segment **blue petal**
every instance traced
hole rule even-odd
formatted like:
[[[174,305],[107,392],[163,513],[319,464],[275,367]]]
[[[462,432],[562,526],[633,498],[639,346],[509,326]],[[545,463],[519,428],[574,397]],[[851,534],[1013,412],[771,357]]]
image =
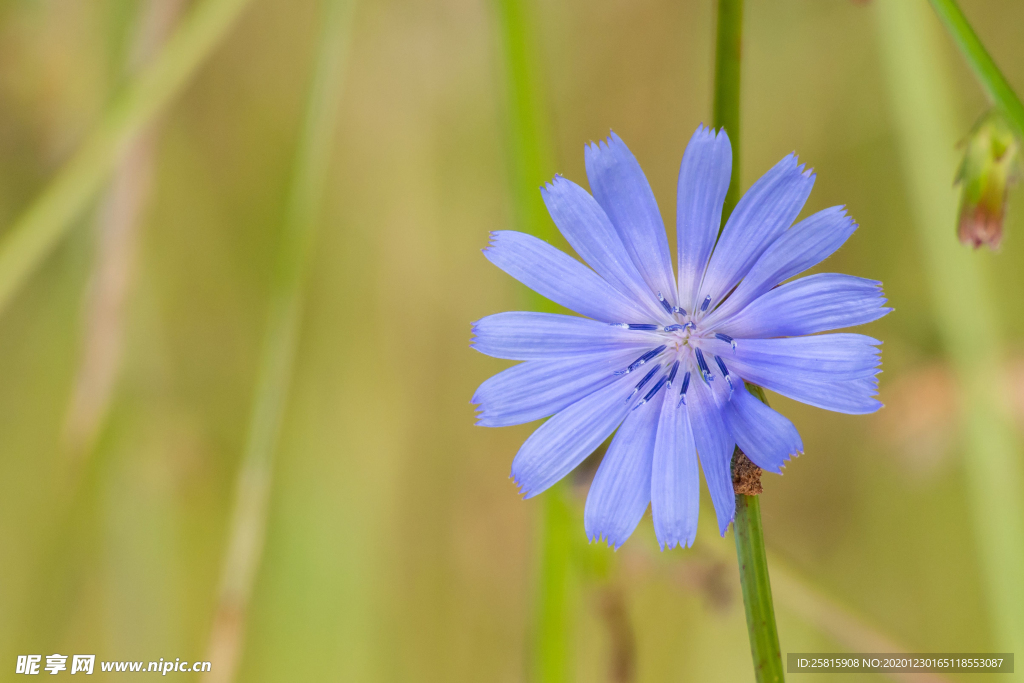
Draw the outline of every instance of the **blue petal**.
[[[701,125],[691,138],[683,157],[679,174],[677,196],[677,216],[678,286],[680,305],[692,312],[697,303],[696,297],[719,231],[724,200],[729,187],[732,162],[732,151],[730,141],[724,129],[717,133]]]
[[[712,256],[698,296],[699,301],[710,295],[714,306],[747,274],[753,265],[769,246],[790,227],[804,205],[814,183],[814,174],[797,163],[796,155],[789,154],[758,180],[743,196],[730,216]]]
[[[614,548],[618,548],[629,537],[640,521],[651,499],[652,461],[662,399],[666,393],[660,392],[652,401],[629,414],[618,429],[599,467],[587,497],[584,514],[584,523],[587,536],[592,541],[604,540]]]
[[[739,447],[755,465],[767,471],[781,473],[781,468],[792,455],[798,455],[803,452],[803,445],[797,430],[790,420],[763,403],[744,388],[737,388],[734,392],[725,412],[726,422]]]
[[[721,408],[708,385],[702,381],[696,380],[691,383],[686,405],[688,416],[700,462],[716,513],[721,535],[724,535],[735,514],[735,495],[732,483],[731,460],[735,443],[724,421]]]
[[[685,407],[681,405],[674,393],[663,402],[654,450],[651,486],[651,509],[656,536],[663,550],[678,546],[688,547],[692,545],[696,535],[699,512],[699,476],[696,449]]]
[[[799,336],[864,324],[879,319],[894,309],[884,307],[885,301],[880,282],[843,274],[821,273],[798,279],[767,292],[738,313],[719,325],[717,329],[732,337],[762,338],[769,337]]]
[[[636,322],[650,317],[643,310],[583,264],[536,237],[515,231],[496,231],[491,233],[492,243],[483,251],[488,260],[531,289],[554,302],[583,315],[607,322]]]
[[[478,425],[490,427],[508,426],[528,422],[553,415],[589,394],[610,384],[617,378],[615,374],[637,358],[636,349],[627,351],[616,351],[582,355],[559,359],[528,361],[504,370],[483,382],[472,398],[472,403],[480,405]]]
[[[775,241],[759,259],[729,298],[704,323],[711,326],[733,314],[782,282],[822,261],[836,251],[856,230],[857,224],[847,215],[842,207],[833,207],[819,212],[798,223]]]
[[[876,347],[880,342],[864,335],[840,333],[804,337],[773,339],[736,339],[736,350],[723,342],[712,343],[727,362],[730,369],[745,380],[799,401],[825,409],[852,414],[870,413],[882,406],[874,397],[877,393],[877,376],[881,353]]]
[[[659,337],[649,332],[628,330],[612,325],[574,316],[535,312],[504,312],[484,317],[471,325],[474,336],[470,345],[480,352],[493,357],[514,360],[530,360],[560,358],[618,350],[635,350],[659,345]]]
[[[635,379],[629,375],[608,387],[594,392],[555,415],[534,431],[522,446],[513,461],[511,475],[527,499],[544,491],[569,473],[604,441],[622,421],[632,404],[627,400],[635,384]]]
[[[636,267],[654,293],[661,292],[672,304],[675,297],[675,279],[673,274],[667,237],[663,221],[651,188],[636,159],[623,142],[614,132],[605,142],[589,144],[585,150],[586,171],[593,195],[611,221]]]
[[[541,189],[543,198],[550,214],[562,234],[573,248],[601,277],[631,299],[642,304],[655,320],[667,315],[634,265],[623,243],[605,212],[593,197],[582,187],[558,175],[553,181]]]

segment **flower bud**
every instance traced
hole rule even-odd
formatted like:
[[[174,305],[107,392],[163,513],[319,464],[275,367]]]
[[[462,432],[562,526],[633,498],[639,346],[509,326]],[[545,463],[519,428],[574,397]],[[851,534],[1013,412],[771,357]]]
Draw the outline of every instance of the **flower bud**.
[[[993,111],[983,117],[967,137],[963,162],[958,171],[956,181],[961,187],[958,233],[960,241],[976,248],[984,244],[993,249],[998,248],[1002,238],[1006,199],[1008,186],[1014,183],[1019,175],[1018,154],[1020,146],[1011,129],[1000,115]]]

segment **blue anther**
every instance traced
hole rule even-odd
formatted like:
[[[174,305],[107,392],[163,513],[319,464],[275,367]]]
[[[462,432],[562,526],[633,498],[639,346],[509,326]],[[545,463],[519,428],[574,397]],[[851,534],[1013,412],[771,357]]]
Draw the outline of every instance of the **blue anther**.
[[[680,395],[680,405],[685,404],[685,395],[688,389],[690,382],[691,377],[691,373],[687,371],[684,376],[681,388]]]
[[[687,322],[684,326],[684,328],[687,327],[694,331],[696,331],[697,327],[695,323],[691,321]]]
[[[702,378],[705,382],[709,382],[713,381],[713,377],[707,364],[701,349],[697,348],[695,352],[699,368],[701,372]]]
[[[715,358],[717,364],[730,387],[730,395],[734,389],[734,386],[731,377],[727,368],[724,362],[721,357],[716,355]]]
[[[667,384],[669,389],[671,389],[673,381],[676,375],[680,362],[677,360],[673,365],[668,376]]]
[[[673,307],[668,303],[660,291],[657,294],[658,299],[662,306],[666,311],[667,313],[672,314],[673,312]]]
[[[658,330],[659,326],[655,324],[629,324],[627,327],[628,329],[633,330],[654,331]]]
[[[681,324],[673,324],[663,327],[663,331],[667,332],[671,332],[683,330],[685,326]]]
[[[631,393],[627,400],[631,399],[635,395],[642,389],[661,368],[660,365],[651,369],[644,378],[640,380]]]
[[[705,299],[702,303],[700,309],[702,312],[707,310],[710,304],[711,300],[711,296],[707,295]]]
[[[668,346],[662,345],[649,351],[635,361],[629,367],[629,371],[635,370],[665,350]]]
[[[628,375],[659,353],[663,351],[668,347],[664,344],[648,351],[632,362],[631,362],[630,367],[625,370],[616,370],[614,375]]]
[[[720,333],[716,333],[715,336],[718,339],[731,345],[732,349],[736,350],[736,343],[733,338],[727,335]]]
[[[677,306],[675,306],[672,311],[673,313],[678,314],[683,316],[687,316],[688,314],[686,310],[681,307]]]
[[[633,409],[634,410],[649,401],[666,383],[667,377],[663,376],[655,385]]]

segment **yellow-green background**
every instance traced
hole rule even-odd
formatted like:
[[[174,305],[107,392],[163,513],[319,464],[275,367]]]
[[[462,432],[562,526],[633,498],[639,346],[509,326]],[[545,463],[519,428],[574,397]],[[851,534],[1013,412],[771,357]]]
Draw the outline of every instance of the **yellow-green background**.
[[[489,230],[511,228],[504,73],[495,6],[484,0],[363,0],[357,7],[328,190],[311,270],[294,383],[274,470],[265,553],[253,594],[239,681],[520,681],[527,677],[541,500],[520,501],[508,474],[511,458],[532,427],[476,428],[469,399],[478,383],[507,365],[469,349],[470,321],[523,304],[521,287],[482,258]],[[205,659],[236,478],[245,438],[288,182],[319,31],[317,3],[256,0],[161,120],[153,190],[143,214],[136,269],[127,304],[123,361],[111,408],[95,448],[77,465],[60,443],[78,365],[84,305],[95,254],[96,212],[93,204],[0,318],[0,680],[12,676],[17,653],[96,653],[98,660]],[[846,613],[913,652],[995,650],[964,488],[956,393],[945,362],[906,191],[882,69],[874,5],[836,0],[752,0],[747,4],[742,101],[743,187],[793,149],[819,174],[807,211],[844,203],[862,227],[826,268],[882,280],[894,314],[863,330],[883,340],[882,412],[864,417],[838,415],[773,398],[802,432],[807,453],[766,481],[762,505],[771,565],[845,611],[815,619],[781,586],[776,601],[783,652],[851,650],[841,634]],[[555,161],[535,185],[557,172],[584,183],[583,144],[614,129],[631,147],[646,171],[668,224],[673,226],[676,175],[683,148],[698,122],[710,122],[715,14],[712,1],[537,0],[532,3]],[[4,0],[0,5],[0,229],[11,224],[73,152],[117,90],[138,4],[127,0]],[[752,681],[731,533],[719,540],[706,506],[695,549],[659,553],[647,517],[617,555],[613,583],[623,591],[636,641],[637,681]],[[1001,254],[979,253],[1009,345],[1004,401],[1024,423],[1024,366],[1014,360],[1024,335],[1024,198],[1012,197]],[[964,7],[1011,83],[1024,90],[1024,3],[971,0]],[[576,584],[572,659],[578,681],[608,681],[610,634],[601,609],[603,583]],[[985,98],[948,40],[939,38],[962,133],[985,108]],[[956,239],[953,214],[937,229]]]

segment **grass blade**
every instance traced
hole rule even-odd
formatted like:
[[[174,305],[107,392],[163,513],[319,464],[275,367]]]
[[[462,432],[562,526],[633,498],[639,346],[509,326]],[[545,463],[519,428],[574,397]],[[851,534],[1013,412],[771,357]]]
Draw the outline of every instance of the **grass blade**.
[[[80,147],[49,184],[0,239],[0,314],[16,293],[102,188],[108,177],[133,138],[154,119],[183,88],[227,33],[250,0],[205,0],[187,16],[161,52],[115,100]]]
[[[272,284],[269,311],[245,451],[237,479],[235,504],[229,529],[229,539],[222,571],[220,593],[210,640],[209,657],[214,666],[206,680],[226,683],[234,679],[243,646],[248,602],[262,555],[273,462],[289,392],[303,306],[304,283],[327,181],[341,98],[353,5],[352,0],[328,0],[318,54],[287,200],[284,228]]]
[[[961,127],[956,124],[948,77],[941,70],[942,55],[938,46],[938,28],[923,1],[880,0],[875,6],[880,44],[909,202],[928,279],[936,320],[936,329],[958,381],[964,431],[964,475],[996,645],[1009,651],[1024,651],[1024,584],[1019,580],[1024,561],[1024,505],[1021,500],[1021,446],[1006,407],[998,394],[1004,349],[993,303],[996,299],[981,267],[984,256],[961,246],[946,226],[958,206],[951,180],[957,164],[954,148]]]

